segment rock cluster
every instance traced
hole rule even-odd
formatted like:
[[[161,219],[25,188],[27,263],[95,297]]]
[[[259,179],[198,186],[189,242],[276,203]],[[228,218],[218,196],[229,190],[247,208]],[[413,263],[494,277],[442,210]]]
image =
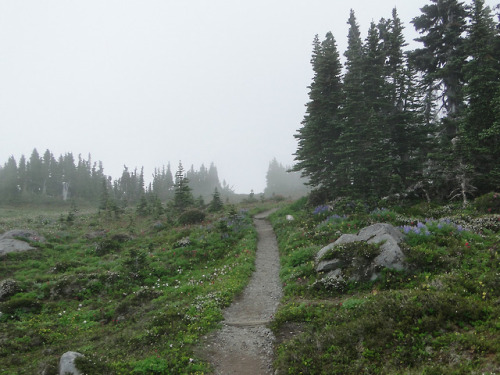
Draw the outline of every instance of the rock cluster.
[[[334,242],[322,248],[316,255],[316,272],[327,273],[326,278],[342,282],[349,281],[370,280],[374,280],[378,278],[380,270],[387,268],[398,270],[405,270],[405,257],[399,245],[400,242],[404,239],[404,235],[396,228],[390,224],[384,223],[377,223],[363,229],[357,234],[344,234]],[[337,257],[327,256],[326,255],[347,244],[352,244],[357,242],[361,244],[365,243],[370,244],[378,244],[377,253],[372,256],[362,258],[353,252],[353,256],[345,255]]]

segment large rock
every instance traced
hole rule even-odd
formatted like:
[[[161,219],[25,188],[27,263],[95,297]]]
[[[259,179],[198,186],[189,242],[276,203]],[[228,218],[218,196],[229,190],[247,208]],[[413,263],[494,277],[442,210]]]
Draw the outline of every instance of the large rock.
[[[37,233],[33,231],[15,229],[17,230],[12,230],[0,235],[0,256],[8,253],[15,252],[19,252],[31,250],[36,249],[30,245],[27,241],[38,242],[44,242],[45,238]]]
[[[74,352],[70,351],[63,354],[60,359],[59,366],[59,375],[81,375],[82,373],[76,368],[75,363],[75,359],[79,357],[82,357],[83,355],[77,352]]]
[[[0,239],[0,256],[1,256],[8,253],[15,252],[19,252],[31,250],[32,250],[36,249],[27,243],[27,242],[15,239]]]
[[[405,269],[405,257],[399,245],[400,242],[404,239],[404,235],[396,228],[390,224],[384,223],[377,223],[363,229],[357,234],[344,234],[334,242],[322,248],[316,255],[316,271],[325,273],[328,272],[327,276],[334,276],[337,278],[344,274],[343,269],[348,268],[351,270],[355,269],[357,273],[349,275],[348,279],[352,281],[367,279],[374,280],[378,277],[378,273],[381,269],[386,268],[401,270]],[[355,257],[350,258],[346,257],[326,260],[321,260],[322,257],[335,247],[353,242],[365,242],[369,244],[376,244],[381,243],[379,250],[381,252],[368,263],[361,261]],[[360,270],[360,265],[364,266]]]
[[[21,291],[21,290],[16,280],[10,279],[6,279],[1,281],[0,282],[0,301],[2,301],[15,294]]]

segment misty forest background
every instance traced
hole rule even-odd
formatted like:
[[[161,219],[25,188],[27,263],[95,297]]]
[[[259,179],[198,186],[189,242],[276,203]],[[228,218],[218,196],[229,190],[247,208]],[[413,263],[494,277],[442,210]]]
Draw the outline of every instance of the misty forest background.
[[[468,199],[498,189],[500,185],[500,54],[500,17],[481,0],[472,1],[469,5],[453,0],[432,0],[412,22],[420,37],[421,48],[406,51],[407,43],[403,35],[404,26],[394,9],[390,18],[371,23],[367,35],[363,40],[353,10],[349,18],[348,46],[342,63],[335,38],[330,32],[321,40],[318,35],[314,38],[311,62],[314,73],[304,119],[295,136],[298,142],[292,173],[276,160],[270,161],[264,196],[296,197],[307,193],[304,181],[314,188],[310,198],[319,202],[342,197],[375,202],[381,198],[438,200],[459,199],[466,203]],[[181,162],[174,175],[170,166],[155,169],[150,183],[146,185],[143,168],[130,170],[125,166],[121,177],[115,180],[105,175],[102,163],[68,153],[57,158],[48,150],[41,156],[35,148],[29,158],[11,156],[0,169],[0,203],[19,203],[70,198],[123,206],[139,203],[146,196],[165,202],[173,199],[176,186],[186,184],[199,203],[216,193],[227,199],[236,195],[227,181],[220,182],[215,164],[185,171]]]
[[[144,168],[131,170],[125,165],[121,177],[115,180],[105,174],[102,162],[93,162],[90,154],[86,160],[79,155],[77,161],[71,152],[57,158],[47,149],[42,157],[35,148],[28,160],[22,154],[18,163],[12,155],[0,170],[0,203],[9,204],[36,203],[75,200],[96,204],[103,209],[110,208],[115,209],[137,204],[144,200],[148,202],[174,202],[176,190],[188,187],[188,205],[204,206],[207,199],[211,199],[215,196],[226,201],[257,200],[253,192],[243,197],[235,193],[230,185],[224,180],[220,183],[217,168],[212,162],[208,169],[203,165],[196,171],[193,165],[189,170],[185,171],[181,161],[174,173],[169,163],[161,168],[155,168],[152,177],[152,182],[145,183]],[[299,173],[289,171],[290,167],[285,167],[274,158],[270,163],[266,176],[267,184],[262,197],[277,199],[300,197],[308,190],[304,184],[304,180]]]

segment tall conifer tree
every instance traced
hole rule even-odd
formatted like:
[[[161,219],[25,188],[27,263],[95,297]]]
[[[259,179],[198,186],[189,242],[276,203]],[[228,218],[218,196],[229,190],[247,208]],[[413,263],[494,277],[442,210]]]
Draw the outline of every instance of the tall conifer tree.
[[[326,35],[324,42],[320,42],[317,34],[313,43],[313,53],[311,61],[314,73],[313,81],[309,87],[309,101],[307,105],[306,113],[302,125],[295,137],[298,141],[298,148],[295,154],[297,163],[294,167],[294,171],[302,171],[303,175],[309,177],[312,186],[330,189],[338,184],[336,152],[336,143],[341,131],[341,117],[340,110],[342,103],[341,63],[333,35],[329,31]]]
[[[465,161],[473,170],[474,180],[473,185],[479,189],[478,194],[483,193],[500,188],[500,117],[495,102],[500,94],[500,52],[497,45],[498,33],[489,7],[485,7],[484,0],[474,0],[469,10],[469,16],[470,20],[466,45],[469,58],[464,68],[465,78],[467,82],[466,91],[468,105],[463,125],[460,139]]]
[[[431,4],[421,8],[422,14],[411,21],[421,36],[415,40],[423,42],[423,47],[412,52],[412,58],[415,65],[424,75],[424,83],[430,92],[437,93],[442,105],[440,109],[441,117],[437,134],[439,145],[432,157],[435,168],[432,178],[437,189],[435,193],[444,199],[456,186],[456,178],[457,170],[462,170],[463,165],[461,152],[456,146],[458,142],[457,134],[460,122],[464,114],[464,85],[463,68],[466,58],[463,35],[466,29],[466,13],[463,3],[456,0],[431,0]]]
[[[358,197],[363,195],[368,168],[364,159],[365,146],[369,135],[365,129],[373,112],[365,104],[365,96],[363,90],[365,72],[363,46],[357,21],[353,10],[351,10],[348,22],[349,28],[347,49],[344,54],[346,58],[345,66],[346,72],[344,76],[344,100],[342,108],[343,116],[343,125],[336,153],[339,160],[337,168],[339,175],[345,176],[344,180],[339,184],[338,194],[347,196]]]

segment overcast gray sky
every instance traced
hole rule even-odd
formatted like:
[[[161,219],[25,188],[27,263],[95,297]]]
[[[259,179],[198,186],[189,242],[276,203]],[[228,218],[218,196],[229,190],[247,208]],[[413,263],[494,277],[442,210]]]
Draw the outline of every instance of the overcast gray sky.
[[[226,0],[84,0],[0,0],[0,161],[2,165],[11,154],[18,160],[23,153],[28,158],[35,146],[41,155],[47,148],[57,156],[69,152],[102,161],[107,175],[118,178],[126,165],[131,169],[144,166],[147,180],[155,167],[160,167],[170,161],[174,172],[180,159],[186,169],[215,162],[221,181],[225,179],[238,193],[263,192],[268,164],[274,158],[286,165],[292,165],[296,144],[294,136],[303,118],[312,76],[310,63],[313,35],[332,31],[342,55],[346,47],[349,10],[354,9],[364,38],[370,22],[390,17],[394,5],[406,27],[408,42],[416,36],[410,21],[429,0],[256,0],[248,1]]]

